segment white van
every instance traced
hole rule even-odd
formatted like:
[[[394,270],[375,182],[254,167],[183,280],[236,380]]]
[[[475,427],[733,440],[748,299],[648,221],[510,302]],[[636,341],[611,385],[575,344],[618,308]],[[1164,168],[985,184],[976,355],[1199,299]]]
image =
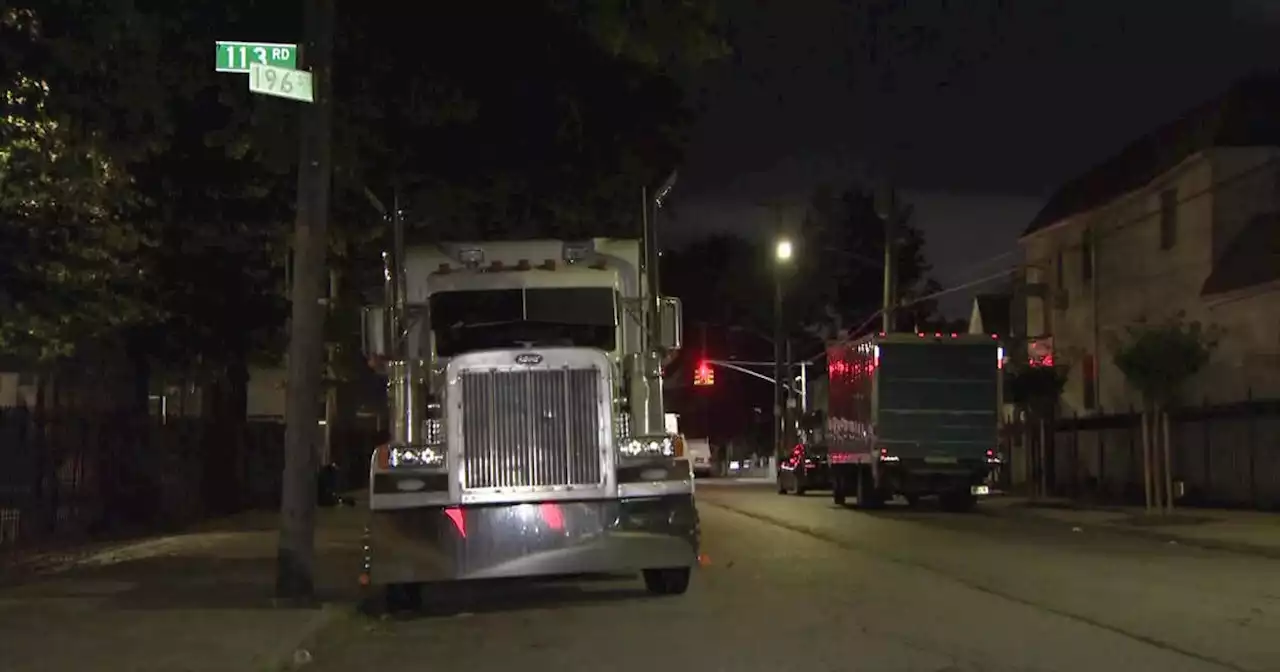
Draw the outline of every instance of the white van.
[[[714,467],[711,448],[708,439],[704,438],[691,439],[684,436],[679,430],[679,415],[674,413],[665,413],[665,428],[668,433],[679,436],[683,452],[689,461],[695,477],[709,477],[713,475]]]

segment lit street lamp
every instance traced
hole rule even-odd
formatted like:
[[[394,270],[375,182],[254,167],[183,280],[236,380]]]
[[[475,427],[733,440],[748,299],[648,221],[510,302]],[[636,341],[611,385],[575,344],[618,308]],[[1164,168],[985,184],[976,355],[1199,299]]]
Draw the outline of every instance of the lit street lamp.
[[[781,239],[776,243],[775,254],[776,260],[780,262],[788,262],[792,257],[793,253],[793,249],[791,241],[787,239]]]

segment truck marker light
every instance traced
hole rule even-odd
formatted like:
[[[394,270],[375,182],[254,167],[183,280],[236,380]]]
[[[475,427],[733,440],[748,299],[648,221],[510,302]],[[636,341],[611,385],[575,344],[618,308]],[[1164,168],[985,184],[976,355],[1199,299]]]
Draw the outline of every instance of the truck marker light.
[[[539,267],[540,270],[552,271],[556,270],[556,265],[554,260],[550,259],[546,259]]]
[[[563,531],[565,527],[564,519],[562,511],[559,505],[553,502],[545,502],[539,505],[539,513],[550,529],[554,531]]]
[[[483,249],[476,247],[470,247],[459,250],[459,258],[462,263],[467,266],[472,267],[478,266],[484,262],[485,255]]]
[[[463,539],[467,538],[465,520],[463,512],[459,507],[451,507],[444,510],[445,515],[451,520],[458,532]]]
[[[526,271],[531,270],[531,265],[528,259],[521,259],[517,261],[516,270],[521,271]]]

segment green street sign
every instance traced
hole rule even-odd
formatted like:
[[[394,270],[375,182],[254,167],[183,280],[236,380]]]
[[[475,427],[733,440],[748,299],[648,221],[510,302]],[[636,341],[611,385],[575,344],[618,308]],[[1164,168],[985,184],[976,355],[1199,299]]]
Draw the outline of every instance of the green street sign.
[[[215,53],[215,70],[219,72],[248,73],[251,64],[255,63],[282,68],[297,69],[297,44],[247,42],[217,41]]]

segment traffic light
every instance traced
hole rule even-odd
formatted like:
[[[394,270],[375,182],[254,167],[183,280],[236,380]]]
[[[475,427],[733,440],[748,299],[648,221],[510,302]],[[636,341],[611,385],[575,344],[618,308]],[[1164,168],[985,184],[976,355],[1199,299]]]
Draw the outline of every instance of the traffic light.
[[[714,385],[715,380],[714,375],[714,371],[710,363],[704,360],[699,363],[694,373],[694,386],[709,386]]]

